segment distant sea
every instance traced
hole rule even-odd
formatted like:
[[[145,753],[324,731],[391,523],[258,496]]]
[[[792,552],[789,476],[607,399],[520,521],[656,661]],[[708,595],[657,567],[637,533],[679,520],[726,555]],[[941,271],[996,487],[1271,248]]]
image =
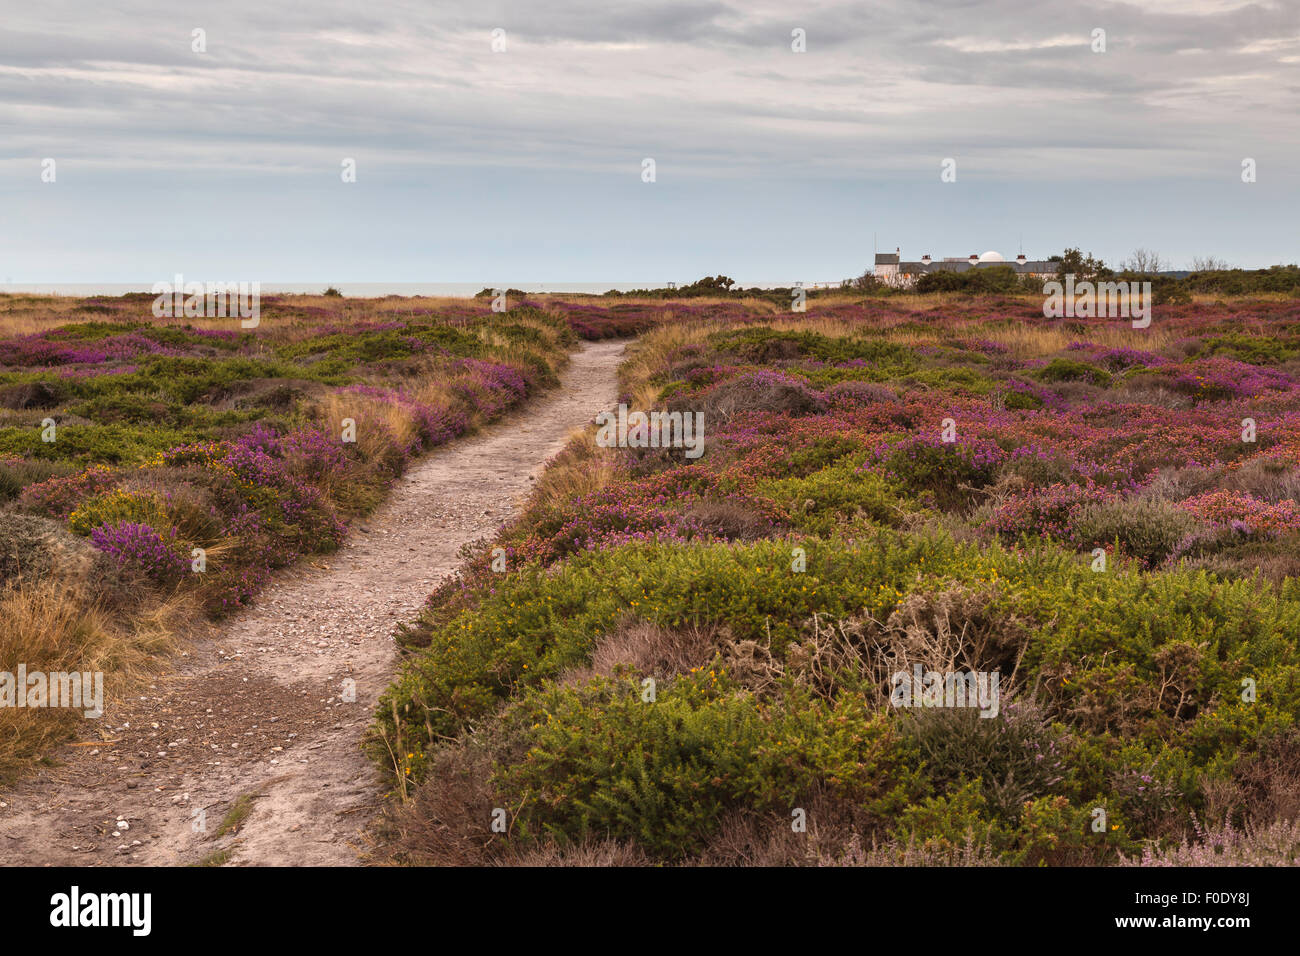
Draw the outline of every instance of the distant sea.
[[[405,283],[343,282],[335,285],[345,297],[373,298],[392,295],[401,296],[470,297],[492,284],[486,283]],[[0,282],[0,293],[20,293],[79,297],[94,296],[117,296],[134,292],[151,292],[154,283],[16,283]],[[581,293],[600,294],[611,290],[628,291],[666,285],[662,282],[648,283],[512,283],[505,286],[532,293]],[[329,283],[294,283],[262,282],[260,291],[264,294],[321,294]]]

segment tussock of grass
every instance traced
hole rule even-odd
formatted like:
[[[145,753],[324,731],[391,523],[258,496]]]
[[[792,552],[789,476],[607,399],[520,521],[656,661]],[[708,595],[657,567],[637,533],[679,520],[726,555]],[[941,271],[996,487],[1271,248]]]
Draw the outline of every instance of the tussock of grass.
[[[190,865],[196,867],[222,867],[229,861],[234,851],[234,846],[214,851],[206,855],[201,859]]]
[[[261,796],[261,794],[246,793],[240,795],[233,803],[212,835],[211,839],[218,839],[228,834],[237,832],[251,813],[253,806],[253,801]]]
[[[606,485],[614,473],[617,457],[615,450],[597,446],[594,431],[585,428],[572,436],[560,454],[555,457],[543,473],[533,492],[533,501],[542,504],[557,505],[565,501],[595,492]]]
[[[95,595],[89,594],[78,584],[51,579],[0,590],[0,667],[13,672],[21,662],[29,672],[104,672],[106,711],[114,698],[129,692],[159,670],[165,654],[174,646],[177,627],[197,613],[194,600],[182,595],[162,599],[145,597],[135,616],[126,619],[105,609]],[[9,779],[69,736],[84,721],[82,711],[66,708],[5,708],[0,709],[0,779]]]

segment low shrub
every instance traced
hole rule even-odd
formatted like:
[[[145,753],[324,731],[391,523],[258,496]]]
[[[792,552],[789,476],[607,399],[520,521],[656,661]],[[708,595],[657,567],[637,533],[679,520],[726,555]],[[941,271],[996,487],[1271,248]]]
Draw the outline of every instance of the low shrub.
[[[115,489],[84,500],[68,518],[68,526],[74,533],[84,536],[90,535],[93,529],[101,525],[131,522],[162,526],[167,526],[167,515],[161,498],[154,494]]]
[[[1169,558],[1183,541],[1199,527],[1196,518],[1185,510],[1171,503],[1144,499],[1121,499],[1087,504],[1072,519],[1074,539],[1084,548],[1117,544],[1123,554],[1136,558],[1148,567],[1154,567]]]
[[[122,568],[140,573],[149,580],[162,586],[177,583],[190,569],[190,561],[172,528],[165,533],[139,522],[119,521],[92,528],[91,539],[96,547],[113,557]]]

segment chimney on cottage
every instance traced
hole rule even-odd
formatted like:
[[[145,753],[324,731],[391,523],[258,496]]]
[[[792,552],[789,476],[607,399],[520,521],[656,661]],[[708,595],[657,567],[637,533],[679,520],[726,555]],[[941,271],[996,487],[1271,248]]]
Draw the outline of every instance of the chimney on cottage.
[[[1019,253],[1015,261],[1020,265],[1025,265],[1027,261],[1027,256],[1023,253]]]
[[[976,265],[979,261],[979,256],[976,254],[971,254],[969,257],[969,264],[972,266]]]
[[[927,253],[922,256],[920,262],[925,265],[930,265],[932,261],[930,254]]]

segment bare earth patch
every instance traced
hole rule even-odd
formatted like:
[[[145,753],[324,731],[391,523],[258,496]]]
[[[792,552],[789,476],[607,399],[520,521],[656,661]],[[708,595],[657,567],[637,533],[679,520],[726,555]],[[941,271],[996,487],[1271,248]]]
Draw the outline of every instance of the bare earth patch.
[[[82,739],[64,748],[55,762],[0,797],[0,863],[8,865],[172,865],[194,863],[226,849],[230,865],[355,865],[365,848],[364,831],[380,802],[380,779],[359,748],[375,702],[393,676],[397,656],[391,634],[398,623],[414,616],[440,578],[454,570],[461,545],[489,535],[512,514],[546,461],[561,449],[568,434],[614,403],[622,342],[584,345],[565,371],[561,388],[487,429],[432,453],[403,476],[381,509],[359,525],[340,550],[281,577],[259,597],[257,606],[213,627],[177,660],[176,672],[81,727]],[[218,838],[223,820],[242,797],[251,798],[251,810]],[[356,681],[356,703],[341,700],[346,678]]]

